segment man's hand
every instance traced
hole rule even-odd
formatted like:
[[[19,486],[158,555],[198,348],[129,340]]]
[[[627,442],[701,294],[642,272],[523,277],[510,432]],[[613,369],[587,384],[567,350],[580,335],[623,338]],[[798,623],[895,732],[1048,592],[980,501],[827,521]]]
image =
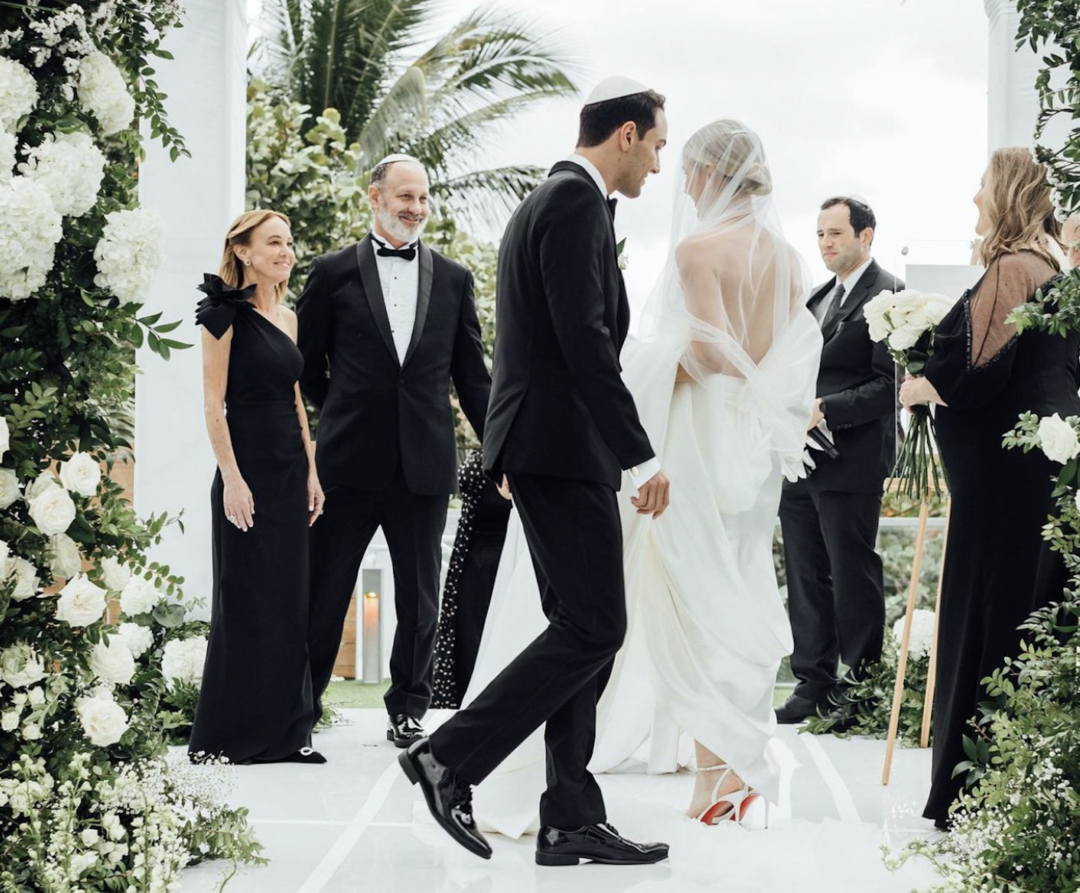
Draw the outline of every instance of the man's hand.
[[[497,490],[502,497],[508,501],[512,501],[512,496],[507,477],[504,473],[501,484],[497,486]]]
[[[817,398],[814,403],[811,418],[806,430],[810,430],[817,426],[824,418],[824,414],[822,408],[822,402],[821,398]]]
[[[669,482],[663,472],[659,472],[638,488],[638,495],[630,500],[639,514],[651,514],[654,519],[659,517],[666,509],[669,503]]]

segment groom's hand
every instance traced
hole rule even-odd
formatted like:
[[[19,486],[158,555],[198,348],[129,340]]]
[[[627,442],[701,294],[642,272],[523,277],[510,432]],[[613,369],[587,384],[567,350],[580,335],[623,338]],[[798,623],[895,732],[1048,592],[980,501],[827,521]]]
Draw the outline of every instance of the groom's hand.
[[[659,472],[638,488],[638,495],[630,500],[640,514],[651,514],[654,519],[659,517],[669,505],[669,482],[663,472]]]

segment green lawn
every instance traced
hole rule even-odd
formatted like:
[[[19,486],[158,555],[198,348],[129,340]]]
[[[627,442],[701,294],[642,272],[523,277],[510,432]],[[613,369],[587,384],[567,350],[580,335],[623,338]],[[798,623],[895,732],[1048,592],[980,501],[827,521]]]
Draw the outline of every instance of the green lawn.
[[[356,680],[331,681],[326,698],[327,705],[338,708],[383,708],[383,696],[389,685],[389,681],[379,684],[366,684]],[[779,705],[790,695],[791,689],[790,684],[777,686],[774,695],[774,704]]]

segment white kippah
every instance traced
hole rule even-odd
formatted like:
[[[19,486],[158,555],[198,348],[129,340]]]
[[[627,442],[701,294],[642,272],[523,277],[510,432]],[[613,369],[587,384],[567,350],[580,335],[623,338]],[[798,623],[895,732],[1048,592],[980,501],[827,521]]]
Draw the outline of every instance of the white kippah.
[[[650,89],[640,82],[624,76],[612,76],[600,81],[593,89],[586,99],[585,105],[589,105],[612,100],[640,93],[646,92]]]
[[[376,166],[398,162],[402,162],[407,161],[422,165],[419,159],[409,155],[400,153],[395,153],[387,156],[377,162]]]

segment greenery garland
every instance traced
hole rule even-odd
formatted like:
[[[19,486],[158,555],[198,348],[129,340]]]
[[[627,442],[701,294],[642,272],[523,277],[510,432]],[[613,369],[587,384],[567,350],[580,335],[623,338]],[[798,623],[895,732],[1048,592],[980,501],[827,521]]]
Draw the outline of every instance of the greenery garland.
[[[78,4],[34,0],[0,4],[0,890],[9,893],[68,891],[167,891],[184,865],[210,857],[261,862],[243,810],[229,810],[220,799],[225,769],[196,770],[168,758],[162,708],[201,672],[199,631],[186,626],[181,576],[146,555],[174,519],[163,514],[137,519],[120,485],[102,474],[129,445],[121,420],[130,416],[135,350],[145,342],[161,358],[187,346],[168,337],[179,323],[141,314],[142,301],[161,260],[161,223],[154,212],[137,206],[137,166],[144,154],[139,122],[176,157],[187,153],[182,137],[169,125],[152,60],[170,57],[160,40],[179,23],[181,8],[171,0],[86,0]]]

